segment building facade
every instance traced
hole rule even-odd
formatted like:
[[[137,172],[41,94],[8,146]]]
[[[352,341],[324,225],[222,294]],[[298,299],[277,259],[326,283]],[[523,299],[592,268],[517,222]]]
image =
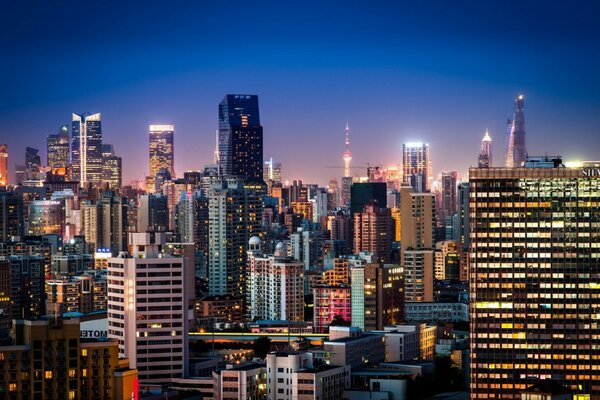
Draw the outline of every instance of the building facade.
[[[82,114],[78,114],[72,113],[71,159],[73,171],[73,180],[79,181],[81,186],[89,183],[95,186],[101,184],[103,176],[102,139],[101,113],[90,114],[86,113]]]

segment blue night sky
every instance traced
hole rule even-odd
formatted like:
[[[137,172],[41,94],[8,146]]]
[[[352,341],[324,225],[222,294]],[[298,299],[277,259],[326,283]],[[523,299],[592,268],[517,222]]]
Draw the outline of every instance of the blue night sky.
[[[399,164],[402,142],[423,141],[430,143],[434,172],[456,168],[464,177],[467,167],[476,163],[480,140],[487,127],[495,142],[494,164],[502,165],[506,141],[505,124],[517,92],[525,93],[527,142],[530,154],[560,154],[566,159],[600,159],[600,2],[456,1],[391,2],[379,1],[299,2],[139,1],[111,2],[103,1],[4,1],[0,7],[0,142],[9,143],[10,165],[23,162],[25,145],[40,148],[45,158],[45,137],[70,121],[71,112],[102,112],[104,142],[114,144],[117,155],[123,156],[124,183],[148,174],[147,124],[172,123],[176,127],[175,152],[177,173],[212,163],[218,104],[226,93],[259,94],[266,156],[283,163],[284,178],[323,183],[343,172],[323,166],[342,165],[343,133],[347,118],[350,122],[353,165]]]

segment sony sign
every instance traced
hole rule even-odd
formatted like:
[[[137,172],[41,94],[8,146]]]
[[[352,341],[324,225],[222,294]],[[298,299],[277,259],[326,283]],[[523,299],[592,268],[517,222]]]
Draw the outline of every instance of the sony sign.
[[[600,176],[600,168],[583,168],[582,171],[583,176],[588,177],[593,177]]]

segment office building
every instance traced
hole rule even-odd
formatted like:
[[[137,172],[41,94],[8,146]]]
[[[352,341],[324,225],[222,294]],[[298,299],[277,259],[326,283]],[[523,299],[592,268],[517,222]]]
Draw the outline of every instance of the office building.
[[[8,186],[9,182],[8,175],[8,145],[4,144],[0,144],[0,187]]]
[[[509,136],[506,155],[506,161],[505,166],[509,168],[518,167],[522,167],[526,159],[527,153],[525,129],[524,110],[524,96],[521,94],[515,98],[515,110],[513,118],[509,122],[508,126],[509,132]]]
[[[104,186],[108,186],[109,189],[120,191],[122,184],[122,161],[121,157],[117,157],[114,152],[113,145],[104,143],[103,142],[102,147],[103,169],[102,173],[103,175],[102,179]]]
[[[188,364],[188,345],[187,341],[188,323],[188,302],[187,283],[190,278],[186,258],[169,256],[161,253],[161,249],[165,244],[165,234],[161,232],[154,233],[131,233],[130,238],[133,254],[122,253],[116,258],[109,258],[108,277],[108,337],[118,339],[119,355],[130,359],[131,366],[138,369],[140,382],[147,383],[167,383],[173,378],[186,377]]]
[[[213,388],[214,400],[241,399],[265,399],[267,390],[267,382],[266,365],[263,363],[248,363],[248,364],[231,367],[218,371],[212,372],[214,390]]]
[[[387,186],[385,182],[362,182],[360,183],[354,183],[351,187],[351,205],[350,209],[352,214],[363,211],[364,207],[370,202],[375,201],[380,208],[387,208]]]
[[[429,156],[429,145],[426,143],[405,143],[403,146],[403,161],[402,165],[403,175],[403,181],[413,187],[418,192],[425,192],[430,190],[431,186],[432,173],[431,168],[431,162]]]
[[[162,169],[166,170],[173,180],[176,177],[174,167],[174,125],[149,125],[149,161],[150,167],[146,185],[149,192],[154,194],[155,188],[155,179],[158,172]]]
[[[404,270],[405,297],[407,302],[412,301],[433,301],[434,257],[435,197],[433,193],[422,193],[414,192],[410,187],[404,186],[401,190],[401,244],[400,248],[401,264]]]
[[[434,275],[436,280],[460,280],[460,273],[464,266],[462,264],[466,262],[466,256],[463,255],[463,249],[459,242],[449,240],[445,241],[439,242],[436,245],[435,260],[435,270]]]
[[[516,399],[536,379],[551,379],[571,389],[580,398],[600,398],[599,371],[600,348],[594,344],[600,333],[598,322],[598,295],[600,268],[597,260],[600,256],[600,229],[597,222],[600,218],[600,177],[595,167],[564,168],[559,157],[528,157],[523,168],[473,168],[469,170],[471,197],[471,255],[470,264],[471,332],[471,399],[491,398]]]
[[[329,365],[338,366],[347,366],[355,369],[371,365],[377,365],[385,360],[385,348],[384,339],[381,335],[373,334],[364,334],[361,330],[354,327],[332,327],[331,332],[336,331],[334,336],[330,333],[330,339],[323,342],[323,349],[328,358],[326,361]]]
[[[52,134],[47,136],[47,165],[53,170],[64,168],[66,175],[66,170],[70,162],[70,155],[69,134],[67,125],[62,125],[57,134]]]
[[[488,168],[493,166],[493,157],[492,159],[493,151],[493,142],[487,129],[485,135],[481,141],[481,148],[480,153],[478,159],[478,168]]]
[[[247,275],[246,270],[248,242],[252,236],[260,236],[260,217],[262,209],[262,200],[255,192],[244,189],[243,181],[222,179],[215,182],[207,191],[209,222],[208,227],[209,231],[208,236],[209,240],[208,261],[209,295],[222,295],[245,296]]]
[[[78,181],[82,187],[89,183],[93,186],[97,186],[101,184],[103,176],[102,140],[101,113],[90,114],[88,113],[81,114],[72,113],[71,159],[73,171],[73,180]]]
[[[267,182],[271,181],[271,184],[282,184],[282,163],[275,163],[271,157],[269,160],[264,162],[263,173],[263,181]]]
[[[219,130],[218,134],[219,146],[219,167],[222,175],[232,177],[238,177],[246,182],[259,183],[263,182],[263,129],[260,123],[258,96],[254,95],[226,95],[219,105]]]
[[[247,301],[249,320],[273,320],[304,321],[304,264],[288,257],[285,245],[279,241],[274,255],[264,254],[261,248],[261,239],[255,236],[249,242],[247,274],[248,273]]]
[[[95,201],[86,201],[81,204],[81,232],[85,238],[86,242],[92,244],[96,250],[101,249],[106,249],[116,256],[121,251],[127,250],[127,204],[126,199],[118,195],[114,191],[108,190],[104,190],[99,199]]]
[[[56,200],[34,200],[29,205],[27,232],[28,235],[42,235],[53,234],[58,235],[62,238],[65,233],[65,212],[64,201]]]
[[[25,156],[25,164],[26,168],[33,172],[31,173],[39,172],[41,165],[41,159],[39,155],[39,150],[31,147],[26,147]],[[29,177],[30,178],[34,177],[31,174]]]
[[[365,265],[354,266],[350,269],[351,281],[351,318],[352,326],[368,331],[373,330],[380,330],[387,325],[395,325],[403,322],[404,305],[403,278],[402,269],[399,265],[370,263]]]
[[[457,171],[443,171],[441,177],[441,199],[438,216],[438,222],[439,226],[444,226],[447,217],[452,216],[457,210]]]
[[[168,200],[167,196],[160,194],[148,194],[139,196],[139,205],[137,219],[137,232],[161,231],[165,231],[169,229],[170,220],[169,215]]]
[[[0,242],[8,241],[12,237],[22,237],[24,234],[24,221],[23,198],[14,191],[8,192],[4,188],[0,188]]]
[[[138,395],[137,380],[137,370],[129,368],[128,359],[119,359],[116,341],[80,339],[80,323],[78,319],[52,320],[41,320],[15,320],[10,345],[0,346],[0,376],[0,385],[4,387],[5,398],[21,400],[28,399],[73,399],[106,400],[132,398]]]
[[[391,244],[393,232],[391,213],[389,209],[379,207],[373,200],[365,205],[363,211],[354,213],[354,238],[353,249],[355,254],[362,252],[368,252],[373,253],[378,262],[391,263]]]

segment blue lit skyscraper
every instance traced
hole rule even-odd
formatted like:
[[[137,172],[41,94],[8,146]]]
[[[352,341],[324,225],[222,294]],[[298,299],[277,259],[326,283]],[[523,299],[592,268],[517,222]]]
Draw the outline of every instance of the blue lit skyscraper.
[[[227,95],[219,105],[219,132],[218,136],[219,156],[219,165],[221,174],[225,176],[233,176],[241,178],[246,182],[263,182],[263,129],[260,123],[258,101],[258,95]]]

